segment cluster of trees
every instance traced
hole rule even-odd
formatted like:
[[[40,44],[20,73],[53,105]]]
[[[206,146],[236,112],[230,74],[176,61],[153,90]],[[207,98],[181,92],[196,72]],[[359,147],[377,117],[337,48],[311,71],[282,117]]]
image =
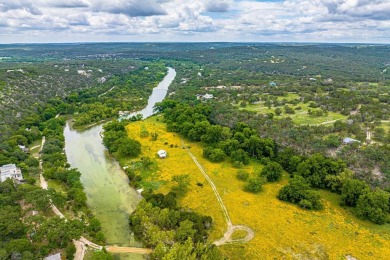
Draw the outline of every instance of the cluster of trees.
[[[205,62],[200,65],[196,65],[189,62],[180,64],[182,69],[178,71],[178,77],[186,80],[186,84],[181,84],[181,80],[175,81],[171,89],[176,93],[170,98],[192,104],[196,104],[202,101],[196,100],[196,93],[212,93],[216,99],[206,102],[213,106],[211,121],[222,126],[232,127],[239,122],[244,122],[254,129],[263,137],[273,138],[278,144],[291,146],[302,154],[322,153],[324,155],[334,154],[334,149],[341,147],[341,140],[345,137],[351,137],[364,142],[367,136],[365,131],[369,129],[373,134],[372,138],[382,144],[376,148],[384,157],[380,161],[372,159],[372,150],[367,150],[370,155],[361,149],[356,149],[343,155],[344,150],[339,154],[357,174],[359,178],[363,178],[372,185],[379,185],[383,188],[389,185],[390,168],[388,163],[390,159],[388,146],[390,133],[379,120],[389,120],[388,86],[381,83],[362,83],[366,78],[355,81],[350,75],[346,74],[342,77],[336,77],[337,73],[332,73],[331,79],[324,79],[308,74],[304,77],[287,77],[283,74],[273,75],[257,73],[243,72],[242,68],[247,60],[243,59],[237,68],[231,64],[224,69],[218,68],[213,64]],[[296,125],[284,110],[286,105],[290,108],[295,108],[291,112],[300,108],[309,106],[311,116],[326,116],[328,112],[339,113],[348,117],[347,121],[338,121],[333,124],[321,125]],[[242,102],[249,103],[258,102],[269,107],[275,107],[274,112],[264,114],[247,111],[238,111],[237,107],[232,107],[226,104]],[[379,170],[382,177],[378,178],[368,173]],[[292,92],[300,96],[296,98],[286,98]],[[279,82],[277,87],[269,86],[270,81]],[[227,86],[227,88],[210,88],[221,85]],[[202,77],[197,76],[196,71],[201,71]],[[221,153],[217,154],[216,159],[222,158]],[[282,119],[273,115],[283,114]],[[309,73],[306,67],[302,72]],[[328,139],[329,135],[333,135],[332,139]],[[286,65],[280,63],[276,66]],[[228,87],[236,85],[240,87]]]
[[[157,109],[164,112],[165,118],[167,125],[167,129],[181,134],[192,141],[202,141],[206,146],[203,153],[204,157],[213,162],[220,162],[229,157],[234,165],[238,167],[249,164],[250,158],[254,158],[258,159],[275,157],[277,153],[277,148],[275,142],[271,139],[259,137],[255,130],[251,128],[246,124],[242,123],[237,123],[232,129],[218,125],[213,125],[209,122],[212,109],[209,105],[199,104],[192,107],[188,105],[179,103],[174,101],[164,101],[157,106]]]
[[[43,163],[43,176],[47,179],[51,179],[56,180],[66,188],[67,192],[67,208],[73,207],[72,208],[75,212],[83,208],[88,207],[86,203],[87,199],[86,195],[83,189],[83,186],[80,180],[81,173],[74,169],[69,169],[66,156],[63,151],[65,146],[63,132],[64,120],[60,118],[53,118],[43,123],[44,128],[43,132],[46,140],[41,152],[41,156]]]
[[[249,176],[250,176],[248,172],[242,170],[238,170],[236,176],[239,180],[246,181],[248,182],[244,185],[244,190],[248,192],[257,193],[261,191],[262,191],[262,185],[268,181],[268,182],[272,182],[279,181],[281,178],[283,174],[283,170],[282,166],[278,163],[274,161],[267,160],[263,160],[267,163],[265,166],[259,173],[255,173],[255,177],[249,178]]]
[[[153,88],[162,80],[166,73],[166,68],[163,63],[156,62],[150,63],[139,63],[139,67],[135,68],[125,73],[118,73],[110,78],[99,88],[86,89],[73,94],[66,98],[67,102],[75,107],[78,114],[74,115],[75,126],[82,126],[102,120],[115,117],[119,111],[136,111],[146,106],[148,97],[151,93]]]
[[[15,186],[12,180],[9,179],[0,183],[0,259],[32,259],[41,258],[47,256],[51,250],[61,248],[66,248],[67,256],[70,260],[73,256],[72,249],[73,248],[72,239],[78,238],[84,231],[84,226],[82,222],[75,220],[66,221],[57,217],[50,217],[50,198],[55,202],[60,202],[62,199],[61,195],[51,190],[43,190],[35,186],[28,184],[23,184]],[[33,214],[33,212],[38,212],[38,214]]]
[[[127,136],[126,128],[125,127],[129,122],[125,120],[121,121],[114,120],[104,125],[104,133],[103,142],[105,146],[106,146],[110,153],[114,153],[121,157],[134,157],[138,156],[141,152],[141,145],[139,141],[132,139]]]
[[[212,219],[208,216],[203,216],[193,212],[186,211],[177,206],[176,195],[173,191],[166,195],[160,194],[154,194],[151,190],[142,192],[144,199],[139,204],[136,210],[129,218],[130,226],[136,237],[142,241],[145,245],[154,249],[151,258],[154,259],[223,259],[216,247],[207,242],[208,234],[212,224]]]
[[[278,195],[279,199],[297,204],[301,207],[309,209],[321,209],[322,207],[319,194],[312,188],[326,189],[341,195],[341,205],[351,207],[353,212],[359,217],[373,222],[377,224],[385,224],[390,220],[389,216],[390,210],[390,193],[378,188],[373,189],[363,181],[353,178],[353,173],[347,169],[344,161],[327,158],[319,154],[315,154],[308,157],[298,156],[293,153],[291,149],[286,149],[279,153],[278,160],[286,171],[290,172],[292,177],[289,182],[289,184],[281,189]]]
[[[244,189],[249,192],[260,192],[265,181],[278,181],[283,173],[283,169],[292,175],[288,185],[280,190],[277,198],[294,203],[305,209],[323,209],[319,193],[313,189],[328,189],[334,192],[339,192],[343,197],[342,188],[346,179],[350,180],[352,176],[344,177],[349,172],[344,161],[325,157],[320,154],[314,154],[310,156],[297,155],[292,149],[288,148],[279,151],[278,147],[272,139],[259,137],[256,131],[244,123],[237,123],[231,128],[211,124],[212,117],[211,106],[203,104],[191,106],[169,100],[158,104],[157,109],[164,112],[168,130],[178,132],[193,141],[202,141],[205,146],[203,155],[211,161],[219,162],[229,157],[234,165],[238,167],[249,163],[251,158],[262,161],[265,165],[262,171],[251,178],[244,172],[238,172],[237,177],[247,182]],[[381,190],[374,191],[367,189],[367,194],[362,197],[360,205],[354,212],[359,216],[379,224],[385,223],[388,219],[388,213],[389,201],[383,205],[372,203],[370,207],[368,201],[384,201],[387,193]],[[328,144],[335,143],[331,135]],[[347,203],[342,204],[349,206],[357,206],[357,204],[351,205]],[[378,217],[379,212],[383,212],[382,217]]]
[[[45,106],[38,106],[39,114],[31,114],[21,120],[18,124],[19,129],[12,136],[0,143],[0,165],[14,163],[21,168],[24,178],[29,184],[35,184],[39,174],[39,161],[31,155],[21,150],[18,145],[29,145],[45,136],[46,141],[41,153],[45,178],[55,180],[65,188],[66,193],[58,193],[51,189],[47,191],[34,186],[26,184],[4,188],[4,190],[11,190],[10,196],[0,196],[0,204],[14,206],[19,208],[20,217],[11,214],[13,221],[9,220],[6,225],[15,225],[15,220],[23,219],[23,228],[16,238],[5,235],[0,235],[4,239],[4,243],[10,243],[9,247],[4,244],[5,251],[0,252],[10,256],[27,255],[25,259],[32,259],[27,251],[32,253],[34,257],[48,255],[53,249],[64,248],[68,258],[72,258],[75,251],[72,239],[77,239],[81,234],[86,233],[98,242],[102,242],[106,239],[101,231],[100,223],[86,206],[86,197],[80,179],[80,173],[74,169],[69,169],[64,151],[64,143],[63,128],[66,122],[60,117],[56,118],[56,114],[64,108],[64,103],[59,99],[53,99]],[[50,212],[50,201],[62,210],[72,210],[82,215],[83,221],[70,220],[66,222],[53,216]],[[4,226],[3,231],[10,230],[10,226]],[[38,211],[37,215],[31,216],[32,211]],[[31,238],[31,241],[25,240],[26,236]],[[20,242],[21,247],[14,246]],[[19,207],[22,205],[27,205],[27,207]],[[29,247],[26,242],[31,243]]]

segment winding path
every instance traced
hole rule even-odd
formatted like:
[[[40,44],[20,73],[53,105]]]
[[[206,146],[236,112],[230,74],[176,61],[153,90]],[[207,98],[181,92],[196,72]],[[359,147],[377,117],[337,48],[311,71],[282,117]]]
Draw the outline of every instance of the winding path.
[[[242,243],[250,241],[254,238],[254,232],[251,228],[241,225],[233,225],[228,212],[218,191],[215,185],[197,159],[187,147],[182,140],[182,147],[186,147],[185,148],[187,152],[209,183],[216,197],[219,204],[222,209],[224,217],[227,223],[227,230],[222,238],[213,242],[214,244],[218,246],[229,243]],[[247,236],[243,238],[239,239],[232,239],[232,234],[239,230],[243,230],[247,232]]]

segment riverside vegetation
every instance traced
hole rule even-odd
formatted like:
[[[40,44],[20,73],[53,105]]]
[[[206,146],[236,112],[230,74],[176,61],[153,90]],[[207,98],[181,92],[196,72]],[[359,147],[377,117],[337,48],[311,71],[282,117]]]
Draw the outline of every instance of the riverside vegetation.
[[[389,252],[386,245],[389,245],[388,225],[380,226],[362,220],[354,216],[349,207],[344,208],[339,205],[342,200],[340,195],[321,189],[317,190],[323,209],[318,211],[309,211],[277,199],[280,190],[290,182],[285,170],[279,182],[263,182],[260,192],[254,193],[245,191],[246,181],[241,180],[236,176],[238,172],[247,172],[250,178],[259,178],[265,166],[256,160],[250,159],[250,163],[238,169],[228,157],[221,163],[214,163],[203,157],[203,147],[199,143],[184,139],[186,144],[204,167],[215,184],[223,199],[234,223],[247,225],[255,231],[254,239],[244,244],[229,244],[219,247],[224,256],[234,259],[244,258],[249,259],[257,259],[271,255],[277,257],[324,258],[340,258],[346,255],[352,255],[357,258],[366,258],[374,255],[378,259],[385,259]],[[185,195],[178,198],[178,204],[182,207],[212,217],[213,222],[208,239],[211,243],[223,236],[226,226],[222,211],[216,206],[217,202],[211,188],[192,160],[181,146],[182,140],[178,134],[167,131],[167,125],[163,122],[163,118],[158,116],[142,121],[131,123],[126,127],[129,137],[142,143],[141,154],[135,159],[124,158],[120,159],[121,164],[130,166],[128,172],[134,186],[155,189],[156,194],[161,193],[167,195],[178,185],[177,176],[189,176],[183,179],[182,183],[187,183],[188,187]],[[156,159],[156,152],[159,148],[167,151],[168,155],[166,159]],[[142,163],[146,161],[149,166],[145,168]],[[145,132],[149,132],[149,136],[145,136]],[[152,138],[157,134],[157,139]]]
[[[8,194],[3,192],[2,203],[19,212],[15,217],[26,218],[36,208],[42,217],[39,223],[56,219],[28,197],[41,192],[40,198],[51,198],[55,204],[68,210],[65,213],[75,218],[72,228],[68,228],[71,223],[41,225],[47,234],[55,231],[54,226],[63,227],[64,239],[51,242],[49,237],[35,235],[36,241],[20,241],[20,244],[26,243],[26,251],[14,245],[33,227],[26,220],[20,232],[2,236],[2,254],[5,256],[44,256],[58,248],[68,247],[71,238],[83,233],[98,241],[104,241],[98,224],[85,206],[85,195],[79,181],[78,170],[67,169],[66,158],[62,153],[63,138],[61,133],[65,118],[55,118],[59,114],[72,116],[77,127],[81,127],[115,117],[120,110],[135,111],[145,105],[152,88],[164,76],[165,66],[174,66],[178,75],[170,88],[169,99],[156,108],[165,115],[141,123],[122,122],[118,136],[112,136],[112,144],[105,144],[123,165],[130,165],[127,171],[131,184],[145,189],[145,199],[131,219],[131,225],[139,238],[155,249],[156,258],[180,256],[182,253],[201,259],[202,255],[219,258],[221,253],[234,259],[245,257],[249,259],[273,257],[319,258],[319,259],[348,257],[385,259],[389,254],[389,46],[365,46],[365,45],[279,45],[279,44],[155,44],[152,52],[147,44],[38,45],[22,48],[20,46],[1,46],[1,56],[11,56],[0,62],[1,75],[1,137],[0,161],[2,164],[15,163],[21,168],[29,184],[20,185]],[[247,225],[256,232],[253,241],[216,247],[209,244],[223,236],[225,226],[222,212],[211,202],[215,200],[211,188],[181,148],[183,141],[206,169],[223,199],[234,223]],[[48,139],[42,154],[44,173],[56,190],[35,192],[33,186],[39,172],[38,161],[18,148],[17,145],[37,146],[42,135]],[[155,147],[150,145],[158,143],[169,152],[168,160],[155,160]],[[156,213],[177,216],[175,223],[161,222]],[[4,212],[4,228],[13,224],[9,207]],[[198,233],[204,235],[191,241],[178,234]],[[351,137],[362,142],[352,144],[341,143],[344,137]],[[197,99],[196,95],[213,94],[213,100]],[[29,87],[34,95],[25,99],[21,94]],[[149,234],[155,229],[159,235],[165,235],[167,240]],[[140,221],[148,216],[151,222]],[[69,246],[68,253],[71,256],[73,249]],[[180,164],[185,171],[178,172]],[[127,138],[125,128],[132,139]],[[103,257],[111,257],[102,251]],[[232,234],[240,238],[243,234]]]

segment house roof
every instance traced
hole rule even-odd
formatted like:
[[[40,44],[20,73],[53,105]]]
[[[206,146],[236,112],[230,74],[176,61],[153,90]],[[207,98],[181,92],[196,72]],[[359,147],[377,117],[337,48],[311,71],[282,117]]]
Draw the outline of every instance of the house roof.
[[[350,143],[359,142],[361,141],[351,138],[347,137],[343,139],[343,143]]]
[[[164,150],[160,150],[156,153],[161,156],[161,155],[165,155],[168,153]]]

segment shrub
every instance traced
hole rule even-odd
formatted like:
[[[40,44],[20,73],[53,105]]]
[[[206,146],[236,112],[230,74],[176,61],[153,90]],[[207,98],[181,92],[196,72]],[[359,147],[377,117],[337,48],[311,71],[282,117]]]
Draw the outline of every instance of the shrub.
[[[262,170],[260,174],[261,176],[266,178],[268,182],[269,181],[272,182],[280,180],[281,177],[283,172],[283,169],[279,163],[275,162],[269,162]]]
[[[324,208],[320,200],[320,195],[316,191],[310,190],[310,185],[306,182],[304,178],[300,176],[297,176],[290,180],[288,185],[284,186],[279,192],[278,199],[296,204],[305,209],[314,209],[318,210]]]
[[[243,170],[239,170],[236,175],[237,179],[244,181],[247,181],[249,177],[249,173]]]
[[[369,220],[377,224],[385,224],[389,219],[388,212],[389,214],[389,202],[390,194],[384,191],[378,189],[372,192],[368,192],[360,196],[357,202],[357,206],[356,208],[358,217]]]
[[[262,186],[265,182],[265,179],[256,177],[257,178],[253,178],[249,179],[249,180],[244,189],[245,191],[253,193],[257,193],[261,191],[262,190]]]

